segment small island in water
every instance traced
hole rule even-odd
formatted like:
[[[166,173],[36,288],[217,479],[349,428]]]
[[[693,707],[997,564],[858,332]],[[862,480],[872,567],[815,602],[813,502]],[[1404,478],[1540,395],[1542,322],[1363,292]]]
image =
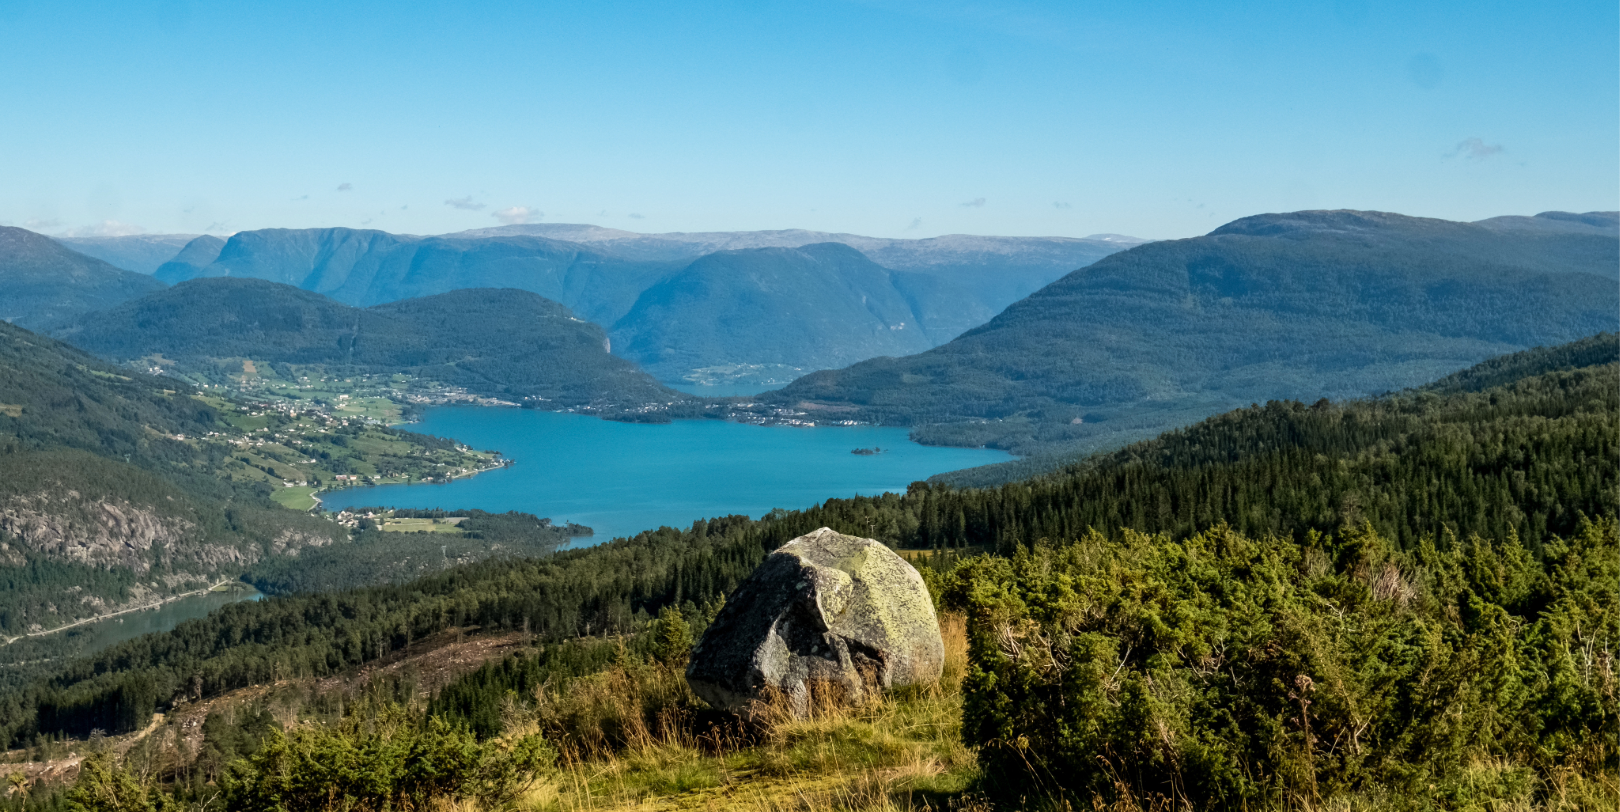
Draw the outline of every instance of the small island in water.
[[[856,448],[851,451],[852,454],[865,456],[869,456],[884,453],[884,449],[875,446],[870,448]]]

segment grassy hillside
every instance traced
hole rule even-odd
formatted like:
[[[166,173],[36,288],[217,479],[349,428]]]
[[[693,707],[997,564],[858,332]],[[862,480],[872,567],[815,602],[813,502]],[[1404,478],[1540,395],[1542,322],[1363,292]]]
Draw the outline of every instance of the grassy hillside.
[[[919,440],[946,444],[991,445],[1027,452],[1116,444],[1245,404],[1279,398],[1355,397],[1416,385],[1505,351],[1563,341],[1614,328],[1620,300],[1614,280],[1620,264],[1620,240],[1601,235],[1492,230],[1481,226],[1374,213],[1307,212],[1246,218],[1200,238],[1148,244],[1109,257],[1063,278],[946,345],[915,356],[877,359],[804,377],[775,396],[781,402],[855,407],[854,416],[916,427]]]
[[[141,274],[117,268],[101,260],[75,252],[44,236],[20,228],[0,227],[0,320],[35,328],[58,322],[89,311],[105,308],[163,288],[163,283]]]
[[[78,321],[57,332],[60,337],[104,357],[125,362],[159,356],[178,365],[173,370],[207,376],[241,374],[245,362],[323,367],[339,374],[406,374],[479,393],[560,408],[607,404],[636,404],[685,398],[663,388],[629,362],[609,354],[606,335],[596,325],[576,319],[566,308],[532,293],[515,290],[463,290],[359,310],[294,287],[252,279],[199,279]]]

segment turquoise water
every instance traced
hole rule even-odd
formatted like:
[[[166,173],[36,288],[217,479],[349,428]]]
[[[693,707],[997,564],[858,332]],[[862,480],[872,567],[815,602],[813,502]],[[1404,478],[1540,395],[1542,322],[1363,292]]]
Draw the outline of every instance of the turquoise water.
[[[131,612],[58,632],[56,634],[73,636],[73,645],[83,646],[82,653],[90,653],[148,633],[168,631],[183,621],[202,618],[214,610],[228,604],[244,600],[258,600],[265,597],[256,590],[248,588],[243,591],[229,592],[211,592],[179,599],[154,608]]]
[[[505,408],[441,407],[428,410],[410,430],[458,440],[479,449],[497,450],[516,462],[513,466],[445,484],[386,485],[320,494],[328,510],[357,506],[514,510],[595,527],[594,543],[662,526],[687,527],[696,519],[736,514],[758,517],[774,508],[801,509],[831,498],[905,490],[908,484],[941,472],[1008,460],[1011,455],[995,450],[927,447],[910,442],[905,429],[869,427],[763,427],[713,420],[678,421],[663,425],[625,424],[584,416]],[[885,453],[869,456],[851,454],[852,448],[883,447]]]

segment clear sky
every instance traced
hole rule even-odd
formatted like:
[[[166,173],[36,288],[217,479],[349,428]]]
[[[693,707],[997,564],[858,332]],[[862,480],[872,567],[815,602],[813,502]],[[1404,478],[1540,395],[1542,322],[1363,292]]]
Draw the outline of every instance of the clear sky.
[[[1615,2],[1068,2],[449,3],[278,3],[0,0],[0,222],[45,231],[227,232],[268,227],[349,226],[432,234],[515,221],[591,223],[639,231],[806,228],[894,237],[957,233],[1082,236],[1105,231],[1157,238],[1192,236],[1247,214],[1308,208],[1376,209],[1452,219],[1620,207],[1620,23]]]

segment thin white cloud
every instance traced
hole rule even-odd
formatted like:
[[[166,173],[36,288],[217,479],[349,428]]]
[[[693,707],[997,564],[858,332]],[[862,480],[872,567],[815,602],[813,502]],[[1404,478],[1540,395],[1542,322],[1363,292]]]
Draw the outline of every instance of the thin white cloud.
[[[38,232],[59,228],[63,225],[62,221],[54,218],[50,219],[31,218],[23,222],[23,227],[30,230]]]
[[[638,220],[645,219],[643,214],[637,213],[631,213],[626,216],[632,219],[636,219]]]
[[[1458,143],[1451,153],[1446,157],[1462,157],[1469,160],[1482,161],[1505,152],[1504,146],[1497,144],[1490,144],[1477,137],[1470,137]]]
[[[476,211],[486,208],[485,204],[475,202],[470,195],[465,197],[456,199],[446,199],[445,205],[458,209]]]
[[[981,208],[986,205],[986,198],[980,197],[960,204],[962,207]]]
[[[515,206],[493,212],[491,216],[500,222],[506,225],[524,224],[530,222],[531,219],[543,216],[543,212],[537,211],[525,206]]]

